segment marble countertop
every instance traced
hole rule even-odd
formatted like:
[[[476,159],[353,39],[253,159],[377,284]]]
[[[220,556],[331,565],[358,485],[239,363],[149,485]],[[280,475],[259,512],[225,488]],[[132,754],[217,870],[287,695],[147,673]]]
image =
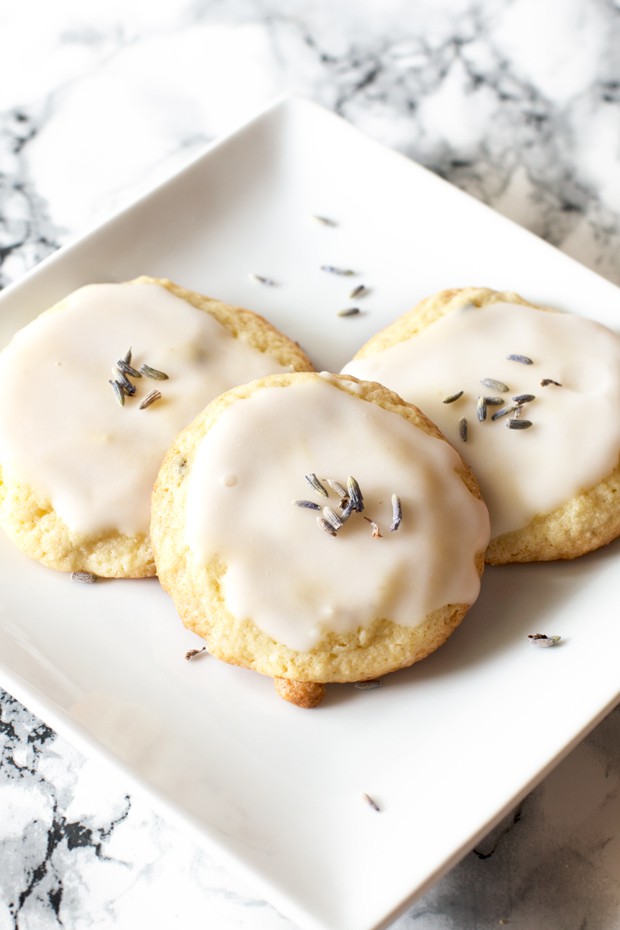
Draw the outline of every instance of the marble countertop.
[[[213,138],[236,125],[283,91],[297,92],[336,111],[373,137],[405,153],[616,283],[620,283],[620,4],[615,0],[371,0],[331,5],[314,0],[164,0],[160,3],[58,0],[52,4],[23,0],[0,12],[0,284],[16,281],[41,260],[176,170]],[[0,930],[198,927],[294,930],[294,925],[253,894],[181,830],[168,822],[95,759],[86,758],[9,695],[0,696]],[[616,930],[620,925],[620,708],[616,708],[491,834],[393,924],[394,930],[486,930],[505,925],[514,930]]]

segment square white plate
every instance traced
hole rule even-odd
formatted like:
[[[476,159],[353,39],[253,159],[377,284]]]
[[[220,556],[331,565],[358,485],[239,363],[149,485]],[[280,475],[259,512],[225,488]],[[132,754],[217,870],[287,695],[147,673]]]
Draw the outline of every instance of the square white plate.
[[[618,544],[573,563],[487,569],[480,600],[448,644],[420,665],[389,677],[378,691],[333,686],[320,710],[302,711],[278,700],[268,679],[204,658],[185,663],[184,652],[198,641],[184,629],[157,581],[118,581],[84,587],[23,557],[2,537],[0,541],[0,669],[3,684],[70,739],[117,762],[129,776],[199,831],[204,841],[253,879],[262,893],[300,925],[317,930],[369,930],[385,925],[462,855],[617,702],[620,691],[620,600]],[[87,282],[124,280],[143,273],[160,276],[262,313],[307,349],[318,368],[338,370],[366,338],[421,298],[441,288],[474,284],[519,291],[529,299],[589,315],[615,327],[620,321],[620,293],[614,286],[408,160],[363,136],[347,123],[307,101],[286,98],[219,143],[168,182],[78,242],[58,253],[0,296],[0,345],[24,323],[64,294]],[[355,283],[369,286],[356,317],[338,317]],[[534,649],[526,637],[531,631],[562,635],[563,643],[552,650]],[[347,279],[320,271],[323,264],[352,268],[359,274]],[[249,274],[270,276],[277,286],[260,286]],[[378,801],[379,814],[361,800],[363,791]],[[336,227],[319,224],[313,214],[334,218]]]

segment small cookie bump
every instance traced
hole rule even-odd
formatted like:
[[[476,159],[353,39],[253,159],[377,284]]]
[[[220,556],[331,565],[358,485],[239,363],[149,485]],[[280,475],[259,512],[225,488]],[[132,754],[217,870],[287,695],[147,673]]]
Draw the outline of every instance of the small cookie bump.
[[[274,678],[274,688],[279,697],[301,708],[311,709],[319,706],[323,699],[325,692],[325,685],[321,683],[307,682],[303,682],[280,678]]]

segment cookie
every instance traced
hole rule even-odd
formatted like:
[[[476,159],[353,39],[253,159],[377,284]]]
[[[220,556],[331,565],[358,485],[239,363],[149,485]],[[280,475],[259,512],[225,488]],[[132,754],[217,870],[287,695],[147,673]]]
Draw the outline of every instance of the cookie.
[[[620,534],[620,336],[597,322],[579,316],[533,305],[516,294],[478,288],[443,291],[427,299],[369,340],[343,371],[383,383],[420,407],[439,427],[473,469],[490,512],[492,538],[485,558],[495,564],[574,558],[610,542]]]
[[[151,533],[160,582],[170,594],[185,625],[206,639],[210,652],[226,662],[247,667],[274,678],[279,695],[301,706],[317,706],[325,683],[369,680],[414,663],[441,646],[477,598],[489,531],[488,514],[472,474],[434,425],[418,410],[381,385],[325,373],[275,374],[236,388],[215,399],[172,444],[157,478],[153,496]]]
[[[255,314],[189,291],[169,281],[144,277],[120,284],[95,284],[80,288],[18,332],[0,355],[0,525],[23,552],[53,568],[65,571],[86,570],[105,577],[144,577],[156,572],[149,538],[150,492],[162,459],[173,438],[212,398],[235,385],[269,373],[294,369],[311,370],[312,366],[300,348]]]

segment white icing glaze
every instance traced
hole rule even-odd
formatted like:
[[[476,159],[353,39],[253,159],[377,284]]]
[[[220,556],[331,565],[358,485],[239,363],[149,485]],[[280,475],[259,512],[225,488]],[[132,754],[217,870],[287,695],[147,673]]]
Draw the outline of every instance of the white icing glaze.
[[[607,476],[617,464],[620,451],[620,336],[599,324],[571,314],[543,312],[521,305],[498,303],[479,308],[468,306],[447,314],[414,337],[367,358],[351,361],[343,371],[383,383],[419,407],[436,423],[472,467],[490,511],[493,536],[524,527],[536,514],[549,512]],[[529,392],[537,398],[523,408],[522,417],[532,421],[532,428],[518,431],[505,428],[508,417],[492,421],[490,415],[499,408],[489,407],[487,421],[477,422],[475,401],[479,395],[496,395],[497,391],[481,385],[480,379],[490,377],[502,381],[511,389],[502,395],[509,401],[512,396]],[[468,421],[468,442],[460,440],[458,421],[464,415]],[[526,365],[505,358],[514,352],[531,358],[534,364]],[[446,405],[442,399],[459,390],[465,391],[460,400]],[[560,382],[562,387],[540,385],[545,377]]]
[[[195,308],[156,283],[92,284],[72,293],[61,310],[45,313],[19,332],[0,355],[0,459],[4,470],[38,490],[73,531],[91,534],[114,530],[127,534],[147,533],[150,519],[150,492],[163,456],[174,436],[215,396],[238,383],[283,370],[283,365],[232,334],[209,314]],[[131,346],[133,350],[132,364],[138,369],[143,362],[170,375],[167,381],[136,380],[137,394],[120,407],[108,382],[113,377],[112,368]],[[139,410],[140,400],[156,387],[163,397],[147,409]]]
[[[396,414],[334,387],[328,379],[318,377],[311,382],[299,382],[285,387],[267,386],[227,408],[201,442],[188,481],[186,540],[197,564],[205,564],[217,554],[227,563],[222,589],[230,612],[239,619],[251,617],[257,626],[277,641],[301,652],[313,648],[327,631],[350,633],[380,617],[388,617],[405,626],[417,626],[430,611],[449,603],[474,603],[480,588],[473,555],[487,547],[489,526],[486,507],[469,492],[454,472],[459,458],[446,442],[430,437]],[[349,474],[358,479],[365,501],[364,514],[354,513],[334,539],[316,524],[317,512],[294,506],[294,499],[311,499],[320,504],[328,503],[311,489],[304,476],[311,472],[346,483]],[[392,492],[402,497],[403,520],[400,529],[390,533]],[[375,539],[366,516],[379,523],[383,536]],[[337,508],[338,500],[332,493],[329,504]],[[221,477],[235,474],[234,485]]]

